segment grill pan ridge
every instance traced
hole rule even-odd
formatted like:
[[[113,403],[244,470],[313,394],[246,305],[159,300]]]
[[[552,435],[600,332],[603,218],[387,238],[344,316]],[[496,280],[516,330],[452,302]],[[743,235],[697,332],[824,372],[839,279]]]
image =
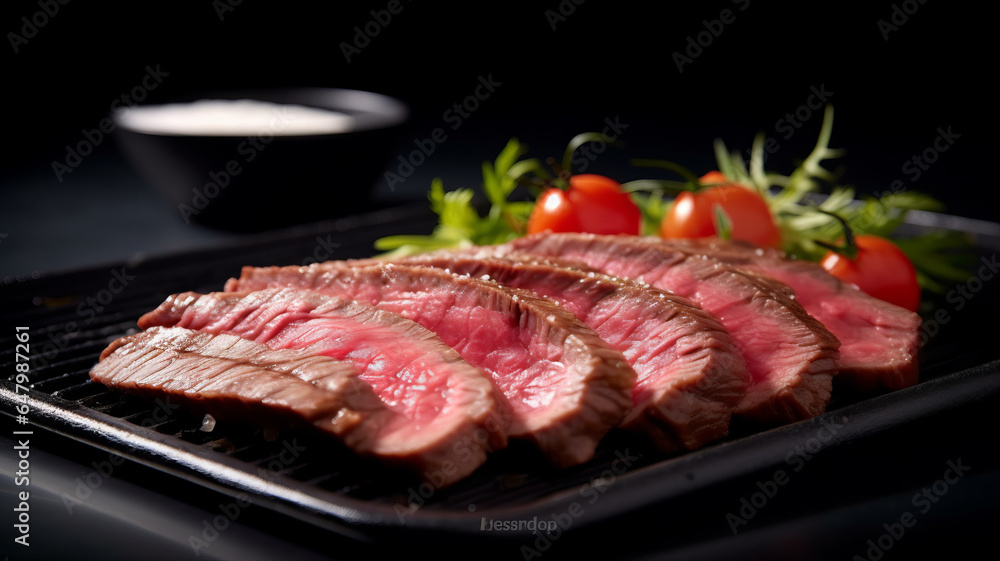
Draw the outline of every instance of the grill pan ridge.
[[[531,450],[516,444],[497,454],[469,478],[445,490],[360,459],[336,443],[308,434],[272,433],[220,422],[212,431],[202,430],[202,419],[171,404],[129,396],[89,381],[89,372],[101,351],[113,340],[137,330],[136,320],[171,294],[184,291],[215,292],[244,265],[281,265],[306,263],[333,247],[333,259],[369,257],[376,238],[392,234],[403,225],[407,231],[433,228],[434,217],[422,206],[392,209],[292,231],[235,246],[53,274],[7,287],[0,293],[5,329],[0,335],[0,361],[6,374],[14,372],[15,325],[29,327],[33,351],[28,405],[32,424],[228,495],[246,495],[257,504],[352,540],[375,543],[386,537],[403,535],[414,540],[490,540],[514,546],[534,543],[538,534],[483,531],[487,520],[565,519],[573,523],[559,531],[579,535],[591,527],[668,504],[681,504],[711,490],[728,493],[734,479],[767,472],[787,462],[788,450],[807,444],[825,426],[842,427],[822,451],[825,455],[877,434],[1000,395],[1000,353],[977,323],[997,309],[996,289],[983,290],[975,307],[931,337],[921,359],[922,382],[915,387],[863,400],[838,388],[827,413],[817,418],[770,430],[734,425],[731,437],[696,452],[661,455],[623,434],[612,434],[601,443],[594,461],[566,470],[549,469]],[[1,410],[12,418],[19,401],[13,374],[0,379]],[[1000,238],[979,235],[975,240],[982,256],[996,255]]]

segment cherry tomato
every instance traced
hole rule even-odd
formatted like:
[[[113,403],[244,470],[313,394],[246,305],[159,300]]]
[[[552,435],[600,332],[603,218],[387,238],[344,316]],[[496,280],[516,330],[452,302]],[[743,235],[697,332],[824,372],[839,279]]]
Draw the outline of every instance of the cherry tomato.
[[[920,291],[914,266],[904,252],[892,242],[882,237],[871,235],[859,235],[854,238],[859,251],[856,258],[852,260],[833,251],[827,252],[820,264],[831,274],[844,281],[856,285],[867,294],[916,312],[920,302]]]
[[[529,234],[550,230],[554,232],[585,232],[599,234],[639,234],[642,220],[640,211],[628,194],[622,191],[619,183],[607,177],[591,174],[571,175],[568,189],[564,191],[557,188],[549,188],[538,199],[529,218],[528,227]]]
[[[780,232],[764,199],[751,189],[728,181],[720,172],[711,172],[701,177],[700,182],[707,187],[695,192],[684,192],[678,196],[661,223],[661,238],[703,238],[717,235],[715,224],[715,206],[719,205],[731,221],[731,239],[750,242],[762,247],[778,247],[781,242]]]
[[[553,232],[577,232],[581,231],[580,223],[575,213],[571,202],[566,191],[558,188],[549,188],[538,198],[530,215],[528,225],[528,233],[531,234],[549,230]]]
[[[711,171],[699,178],[699,183],[704,186],[713,186],[717,184],[728,184],[732,183],[728,179],[721,171]]]

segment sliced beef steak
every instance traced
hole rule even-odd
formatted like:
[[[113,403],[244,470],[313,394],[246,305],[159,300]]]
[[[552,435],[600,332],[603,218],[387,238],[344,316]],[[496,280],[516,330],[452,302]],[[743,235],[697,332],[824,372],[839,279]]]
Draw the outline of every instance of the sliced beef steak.
[[[476,277],[486,276],[504,285],[531,290],[535,293],[556,300],[610,344],[621,351],[637,373],[638,378],[632,393],[633,409],[621,426],[649,434],[663,451],[697,448],[727,435],[732,411],[744,395],[749,377],[743,357],[722,325],[690,300],[631,280],[577,270],[548,263],[514,259],[466,256],[452,252],[437,252],[404,259],[405,263],[429,265]]]
[[[155,327],[146,331],[119,339],[105,349],[90,374],[94,382],[149,398],[168,398],[173,402],[226,419],[232,419],[260,424],[262,419],[273,421],[273,426],[310,425],[338,437],[349,447],[362,453],[370,453],[376,443],[377,427],[392,421],[394,414],[386,408],[369,385],[359,379],[357,369],[350,363],[295,350],[273,350],[261,344],[235,336],[196,332],[188,329]]]
[[[730,333],[744,357],[751,376],[750,387],[735,413],[761,422],[778,423],[808,418],[823,412],[829,400],[840,342],[820,323],[809,315],[794,299],[790,288],[777,281],[735,269],[717,260],[672,249],[664,245],[644,242],[633,236],[602,236],[586,234],[539,234],[519,239],[492,250],[499,253],[518,252],[577,260],[604,273],[636,279],[692,299],[704,309],[718,318]]]
[[[271,289],[248,293],[178,294],[139,320],[140,327],[175,326],[203,332],[237,335],[275,349],[295,349],[348,362],[358,368],[360,379],[368,383],[396,416],[393,421],[373,428],[372,453],[412,466],[439,485],[447,485],[467,476],[486,461],[487,453],[506,446],[506,434],[500,419],[500,396],[487,374],[466,362],[432,332],[401,316],[365,305],[299,289]]]
[[[705,254],[738,268],[766,275],[788,284],[795,292],[796,300],[812,315],[826,326],[841,341],[838,380],[844,380],[862,390],[870,391],[884,388],[895,390],[915,384],[918,378],[921,318],[917,314],[873,297],[829,274],[817,263],[788,259],[778,250],[765,250],[743,243],[706,240],[679,240],[664,243],[683,251]]]
[[[531,439],[558,467],[582,463],[593,456],[598,441],[612,428],[618,425],[631,408],[631,392],[637,377],[621,352],[614,349],[564,308],[527,291],[502,286],[495,282],[458,275],[430,267],[383,265],[351,267],[344,264],[328,263],[306,267],[244,268],[240,280],[231,279],[225,288],[240,291],[287,286],[311,289],[348,299],[360,301],[403,315],[432,330],[469,362],[489,372],[504,394],[510,414],[508,436]]]

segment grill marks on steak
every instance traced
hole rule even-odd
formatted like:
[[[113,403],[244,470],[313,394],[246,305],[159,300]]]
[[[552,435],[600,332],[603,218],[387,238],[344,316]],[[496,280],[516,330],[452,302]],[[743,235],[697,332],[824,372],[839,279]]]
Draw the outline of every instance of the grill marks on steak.
[[[501,397],[486,374],[468,363],[430,331],[401,316],[364,305],[298,289],[274,289],[247,293],[177,294],[138,320],[140,327],[175,326],[208,333],[236,335],[274,349],[298,349],[315,356],[325,356],[352,364],[359,370],[359,378],[368,384],[395,415],[389,422],[370,426],[371,453],[431,473],[438,484],[449,484],[468,475],[486,461],[487,453],[507,445],[498,409]]]
[[[428,265],[476,277],[486,276],[504,285],[525,289],[557,301],[598,334],[605,341],[622,352],[639,376],[632,392],[633,409],[621,426],[649,435],[661,450],[694,449],[727,435],[732,411],[744,394],[749,377],[742,355],[723,326],[713,317],[685,298],[634,281],[537,262],[463,255],[452,252],[438,252],[404,259],[404,263]]]
[[[203,411],[264,426],[305,425],[334,435],[356,452],[416,468],[440,487],[467,477],[511,436],[531,440],[559,467],[590,460],[598,443],[615,425],[646,433],[665,451],[694,449],[727,435],[732,414],[772,424],[809,418],[825,411],[835,372],[863,390],[896,389],[916,383],[920,316],[869,296],[829,275],[817,264],[786,259],[783,253],[734,242],[544,233],[497,246],[423,255],[388,263],[376,260],[333,261],[306,267],[245,267],[241,279],[229,279],[225,293],[175,295],[139,320],[144,332],[112,342],[90,374],[95,382],[147,397],[165,397]]]
[[[810,418],[823,412],[829,400],[840,342],[820,323],[808,314],[794,299],[790,288],[777,281],[735,269],[716,260],[671,249],[663,244],[653,244],[631,237],[582,234],[543,234],[526,237],[495,248],[498,253],[520,252],[547,257],[562,257],[580,261],[604,273],[636,279],[690,298],[721,321],[730,333],[744,356],[752,378],[747,393],[736,410],[736,414],[767,423],[778,423]]]
[[[94,382],[149,398],[165,397],[176,403],[224,418],[260,423],[261,419],[276,420],[289,425],[310,425],[340,438],[348,447],[363,453],[369,451],[375,443],[371,438],[377,431],[371,429],[390,421],[392,415],[367,384],[358,379],[358,370],[350,363],[295,350],[273,350],[261,344],[235,336],[198,332],[182,328],[155,327],[146,331],[118,339],[102,352],[99,362],[89,374]]]
[[[735,267],[769,276],[787,284],[795,291],[796,299],[810,314],[824,324],[841,342],[838,377],[864,391],[871,391],[886,388],[894,390],[913,385],[918,381],[920,336],[920,315],[873,297],[831,275],[816,263],[789,259],[780,251],[759,249],[747,244],[714,240],[674,240],[664,243],[683,251],[706,254]]]
[[[612,348],[593,331],[562,307],[525,291],[502,286],[494,282],[454,274],[435,268],[389,264],[351,267],[343,263],[332,262],[304,267],[244,268],[240,280],[231,279],[225,288],[242,291],[287,286],[311,289],[347,299],[360,301],[403,315],[433,331],[471,363],[489,372],[506,397],[510,413],[508,436],[531,439],[557,466],[574,465],[591,459],[599,440],[612,428],[619,424],[631,407],[631,393],[637,377],[621,352]]]

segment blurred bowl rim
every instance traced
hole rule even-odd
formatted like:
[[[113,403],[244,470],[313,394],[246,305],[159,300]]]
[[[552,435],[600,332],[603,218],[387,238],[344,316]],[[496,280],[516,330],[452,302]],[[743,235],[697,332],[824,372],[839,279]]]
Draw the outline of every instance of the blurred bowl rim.
[[[172,132],[155,132],[129,127],[128,116],[133,109],[192,103],[205,100],[249,100],[283,104],[298,105],[341,112],[353,117],[354,125],[349,131],[302,135],[284,135],[284,138],[321,137],[341,137],[364,132],[389,129],[402,125],[408,120],[410,113],[409,107],[401,100],[388,95],[369,91],[343,88],[315,87],[283,87],[279,88],[259,88],[216,90],[182,95],[158,103],[143,103],[130,107],[120,107],[113,111],[110,116],[116,127],[134,134],[182,138],[241,138],[247,134],[184,134]]]

